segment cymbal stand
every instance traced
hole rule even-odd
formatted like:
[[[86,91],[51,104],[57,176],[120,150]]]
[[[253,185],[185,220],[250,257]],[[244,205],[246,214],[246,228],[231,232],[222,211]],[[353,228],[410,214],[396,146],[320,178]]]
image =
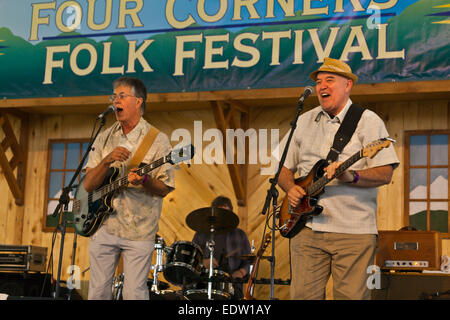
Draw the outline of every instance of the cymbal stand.
[[[160,293],[159,286],[158,275],[163,269],[163,262],[164,246],[164,242],[163,238],[159,237],[155,244],[156,256],[156,263],[154,267],[153,274],[153,283],[151,289],[151,291],[156,293],[158,294]]]
[[[210,252],[209,270],[208,285],[208,300],[212,300],[212,285],[213,269],[214,249],[215,245],[214,236],[215,231],[214,226],[215,219],[214,214],[214,209],[213,207],[212,216],[209,218],[211,227],[210,228],[210,241],[207,242],[207,245]]]

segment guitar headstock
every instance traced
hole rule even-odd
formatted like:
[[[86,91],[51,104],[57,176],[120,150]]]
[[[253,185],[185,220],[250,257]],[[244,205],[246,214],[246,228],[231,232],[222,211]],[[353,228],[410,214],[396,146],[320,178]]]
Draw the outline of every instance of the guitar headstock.
[[[175,164],[182,162],[186,160],[189,160],[193,158],[195,151],[195,147],[191,144],[181,148],[171,151],[167,158],[167,162],[171,163],[172,165]]]
[[[363,151],[362,153],[363,157],[369,157],[371,158],[375,156],[381,149],[389,147],[391,143],[391,142],[395,142],[395,140],[388,137],[386,138],[382,138],[377,140],[370,143],[365,147],[364,146]]]
[[[261,254],[265,251],[271,240],[271,234],[269,233],[267,233],[264,237],[263,243],[258,253],[258,255],[263,255]]]

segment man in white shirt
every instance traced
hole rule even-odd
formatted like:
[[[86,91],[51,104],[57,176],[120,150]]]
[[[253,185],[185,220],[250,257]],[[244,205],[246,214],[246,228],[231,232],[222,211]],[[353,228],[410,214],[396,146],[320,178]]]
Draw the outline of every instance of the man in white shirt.
[[[341,174],[327,186],[318,204],[323,207],[323,212],[309,220],[306,225],[290,242],[292,270],[291,291],[291,299],[324,299],[327,280],[332,274],[335,299],[370,299],[370,292],[366,285],[368,265],[373,265],[377,242],[376,210],[377,187],[390,183],[393,171],[398,165],[398,159],[392,146],[382,150],[373,158],[363,158]],[[335,135],[352,104],[350,93],[358,78],[347,64],[341,61],[325,57],[323,65],[310,75],[316,84],[316,90],[320,105],[299,117],[296,130],[290,144],[287,157],[279,178],[279,185],[286,193],[290,205],[296,207],[306,194],[305,190],[294,182],[294,175],[305,176],[310,172],[316,162],[327,157],[334,140]],[[374,112],[365,109],[350,140],[339,155],[338,159],[325,168],[326,173],[330,179],[341,163],[363,148],[369,143],[388,136],[384,123]]]
[[[124,282],[123,299],[145,300],[149,299],[149,292],[147,284],[155,238],[161,213],[163,198],[174,189],[174,177],[173,168],[168,164],[163,165],[143,176],[138,175],[134,169],[129,169],[128,164],[149,130],[152,126],[143,118],[147,93],[144,84],[139,79],[128,77],[122,77],[115,80],[113,84],[114,92],[111,99],[117,109],[115,113],[117,121],[112,126],[101,133],[96,139],[86,167],[86,174],[83,185],[87,192],[91,192],[101,185],[110,167],[114,166],[120,170],[120,176],[128,176],[129,187],[119,192],[112,201],[114,212],[107,217],[101,227],[90,237],[90,268],[89,299],[112,299],[112,284],[115,270],[122,253],[124,264]],[[143,158],[142,163],[149,164],[170,153],[171,147],[168,137],[164,133],[158,132],[151,146]]]

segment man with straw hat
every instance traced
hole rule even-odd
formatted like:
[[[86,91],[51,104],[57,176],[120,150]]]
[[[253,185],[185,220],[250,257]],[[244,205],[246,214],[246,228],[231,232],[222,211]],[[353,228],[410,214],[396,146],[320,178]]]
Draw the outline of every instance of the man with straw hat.
[[[326,186],[324,194],[320,196],[318,204],[323,207],[323,212],[307,221],[306,226],[290,240],[292,278],[291,283],[291,299],[324,299],[327,280],[332,274],[334,299],[370,299],[370,291],[366,283],[369,275],[366,270],[373,265],[377,242],[376,210],[377,187],[390,183],[393,172],[399,162],[392,145],[380,151],[372,158],[362,158]],[[332,58],[325,58],[321,67],[310,75],[316,86],[316,92],[321,105],[299,116],[296,129],[290,144],[288,154],[279,178],[279,185],[286,193],[290,205],[296,207],[306,194],[305,190],[294,182],[295,172],[301,177],[308,175],[316,162],[326,158],[330,164],[324,169],[330,179],[340,164],[371,142],[389,135],[382,120],[374,112],[354,106],[350,98],[350,93],[358,78],[346,63]],[[343,127],[353,127],[349,140],[339,153],[333,147],[334,138],[347,114],[348,118]],[[355,110],[360,110],[359,116],[355,117]]]

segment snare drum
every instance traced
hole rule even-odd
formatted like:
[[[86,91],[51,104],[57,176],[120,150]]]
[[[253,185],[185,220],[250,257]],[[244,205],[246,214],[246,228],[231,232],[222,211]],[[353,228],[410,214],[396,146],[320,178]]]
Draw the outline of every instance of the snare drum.
[[[234,294],[234,289],[229,274],[220,270],[213,270],[211,296],[212,300],[230,300]],[[201,281],[193,286],[195,287],[190,289],[185,292],[186,297],[191,300],[208,300],[208,288],[209,270],[204,270],[202,274]]]
[[[166,280],[177,286],[183,286],[198,281],[201,275],[203,254],[201,249],[197,244],[186,241],[178,241],[173,243],[166,255],[166,261],[163,273]]]

